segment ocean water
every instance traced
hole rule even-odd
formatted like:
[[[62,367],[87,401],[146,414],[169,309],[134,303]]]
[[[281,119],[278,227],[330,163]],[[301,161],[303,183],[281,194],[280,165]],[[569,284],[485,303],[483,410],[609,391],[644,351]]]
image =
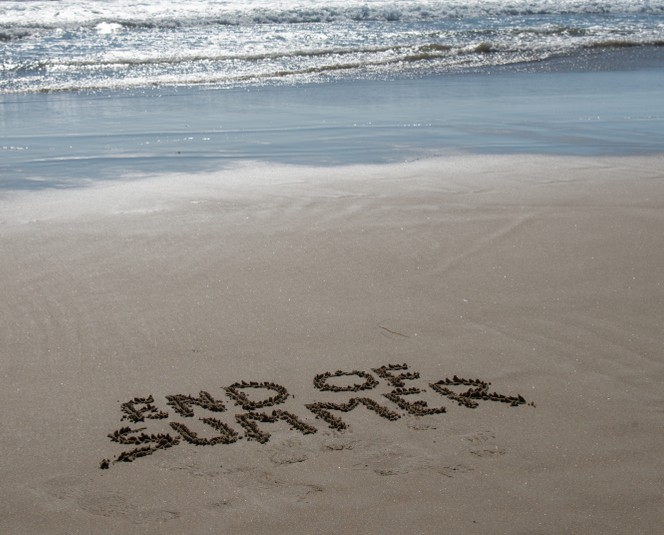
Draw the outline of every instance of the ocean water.
[[[664,149],[664,0],[283,0],[129,1],[129,0],[0,1],[0,189],[80,186],[91,181],[170,171],[198,172],[218,169],[242,160],[259,160],[312,166],[402,161],[459,152],[478,153],[633,154],[656,153]]]
[[[531,67],[548,59],[581,57],[619,47],[664,46],[664,0],[196,0],[192,1],[158,0],[54,0],[0,1],[0,93],[204,85],[218,87],[281,84],[363,78],[377,79],[485,69],[494,66],[519,64]]]

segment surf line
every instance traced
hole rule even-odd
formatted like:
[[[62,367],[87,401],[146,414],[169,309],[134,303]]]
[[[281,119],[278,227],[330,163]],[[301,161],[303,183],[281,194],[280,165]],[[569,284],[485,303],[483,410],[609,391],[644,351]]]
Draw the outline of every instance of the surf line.
[[[118,462],[129,462],[178,445],[183,441],[198,446],[232,444],[244,438],[264,444],[270,440],[270,434],[258,425],[285,421],[291,429],[305,435],[317,433],[318,429],[291,412],[275,408],[270,413],[258,410],[283,404],[290,396],[285,387],[274,382],[243,381],[222,388],[227,397],[246,412],[234,415],[235,422],[241,427],[242,436],[236,429],[214,417],[197,418],[216,432],[213,436],[202,437],[183,422],[171,421],[168,426],[177,434],[163,433],[146,433],[147,427],[124,426],[107,435],[113,443],[135,446],[120,453],[114,460],[106,458],[101,461],[100,468],[105,469]],[[426,400],[410,398],[427,391],[416,386],[408,386],[409,382],[421,379],[419,372],[410,372],[407,363],[384,365],[370,370],[391,387],[391,391],[381,395],[403,412],[416,416],[439,414],[447,412],[446,406],[430,407]],[[461,406],[472,409],[477,407],[481,401],[501,402],[513,407],[526,404],[526,399],[519,394],[511,396],[488,391],[491,383],[478,379],[454,377],[428,383],[433,391]],[[322,420],[330,428],[341,432],[348,428],[348,424],[331,412],[350,412],[361,405],[388,421],[398,420],[403,414],[391,406],[385,406],[366,396],[356,395],[343,402],[325,402],[315,401],[304,405],[318,420]],[[370,373],[362,370],[338,371],[317,374],[313,380],[314,387],[321,392],[359,392],[373,390],[381,383]],[[196,415],[194,407],[215,413],[227,412],[226,403],[201,390],[198,396],[175,394],[166,396],[167,403],[178,416],[192,418]],[[144,423],[148,420],[164,420],[170,418],[169,412],[157,408],[153,395],[136,397],[121,404],[122,419],[134,424]],[[250,390],[260,390],[269,394],[261,399],[251,399]],[[335,378],[351,377],[354,382],[337,384]]]

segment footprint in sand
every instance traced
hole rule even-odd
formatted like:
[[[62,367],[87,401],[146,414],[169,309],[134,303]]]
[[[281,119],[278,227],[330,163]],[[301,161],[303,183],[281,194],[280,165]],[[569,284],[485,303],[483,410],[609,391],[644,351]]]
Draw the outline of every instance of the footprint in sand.
[[[120,494],[110,491],[91,491],[78,498],[77,502],[81,509],[92,515],[108,517],[120,517],[134,523],[151,523],[164,522],[179,517],[180,513],[172,511],[149,508],[142,508],[132,501]]]
[[[221,499],[209,502],[207,505],[208,508],[214,510],[222,510],[233,506],[233,502],[231,500],[224,498],[226,499]]]
[[[121,518],[134,523],[150,523],[163,522],[179,517],[179,512],[143,507],[121,494],[112,491],[95,489],[95,480],[81,478],[71,475],[63,474],[44,481],[41,485],[41,490],[55,500],[51,500],[50,505],[58,509],[78,509],[95,516]]]
[[[73,499],[79,496],[83,493],[83,487],[91,481],[75,476],[66,474],[62,474],[48,479],[42,482],[40,486],[37,490],[45,492],[49,496],[58,500],[66,500]]]
[[[469,452],[476,457],[488,458],[486,457],[498,457],[507,454],[507,449],[495,443],[496,436],[491,430],[485,430],[475,433],[468,434],[462,436],[462,439],[471,445]]]
[[[410,417],[406,424],[408,428],[417,431],[435,430],[438,426],[433,423],[421,420],[419,417]]]
[[[355,440],[343,437],[332,437],[324,440],[323,443],[323,449],[329,451],[333,451],[352,450],[358,447],[362,443],[358,440]]]
[[[474,468],[465,464],[461,463],[452,465],[439,467],[437,470],[437,472],[449,478],[452,478],[458,475],[470,472],[474,470]]]
[[[323,492],[325,487],[312,483],[297,481],[287,481],[276,476],[271,471],[257,470],[252,470],[241,473],[236,472],[231,480],[236,489],[241,493],[249,495],[254,499],[261,494],[266,491],[271,498],[291,503],[308,503],[314,496]]]
[[[393,448],[374,452],[366,457],[361,461],[353,465],[355,470],[370,470],[381,476],[390,476],[406,474],[412,472],[423,471],[440,474],[449,477],[472,471],[473,467],[463,464],[447,464],[444,460],[419,451],[410,451],[400,448]]]
[[[490,430],[485,430],[476,432],[460,436],[462,439],[467,442],[474,445],[487,443],[495,439],[495,434]]]
[[[272,446],[273,453],[270,456],[270,460],[277,465],[285,465],[303,462],[309,459],[313,454],[304,446],[300,440],[290,439],[292,440],[286,440],[281,443]]]
[[[487,446],[487,447],[471,449],[470,453],[478,457],[496,457],[504,455],[507,453],[507,449],[496,445],[491,446]]]

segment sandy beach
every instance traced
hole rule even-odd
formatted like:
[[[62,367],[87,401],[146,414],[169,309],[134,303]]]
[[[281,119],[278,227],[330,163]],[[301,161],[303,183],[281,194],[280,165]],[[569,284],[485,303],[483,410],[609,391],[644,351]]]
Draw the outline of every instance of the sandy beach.
[[[367,533],[652,534],[664,523],[662,420],[664,289],[664,159],[660,156],[621,157],[501,156],[466,155],[385,165],[322,168],[249,164],[211,173],[146,176],[68,190],[6,191],[0,198],[0,348],[3,389],[0,533],[303,534]]]

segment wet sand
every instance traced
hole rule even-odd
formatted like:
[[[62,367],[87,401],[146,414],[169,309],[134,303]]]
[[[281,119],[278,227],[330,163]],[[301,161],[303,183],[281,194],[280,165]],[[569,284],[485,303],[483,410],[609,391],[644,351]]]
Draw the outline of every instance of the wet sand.
[[[64,191],[4,192],[0,198],[0,308],[2,497],[1,533],[394,533],[633,533],[654,534],[662,523],[664,324],[664,158],[656,157],[459,156],[401,164],[326,168],[249,165],[215,173],[135,178]]]

